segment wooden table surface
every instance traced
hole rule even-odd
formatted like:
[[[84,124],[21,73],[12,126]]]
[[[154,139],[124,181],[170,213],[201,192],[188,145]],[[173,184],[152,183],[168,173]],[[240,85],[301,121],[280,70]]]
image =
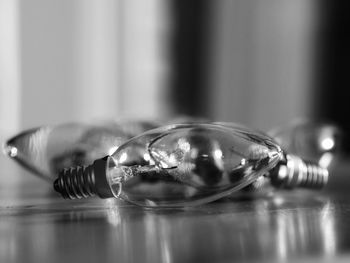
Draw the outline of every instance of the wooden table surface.
[[[327,190],[320,192],[303,191],[279,192],[269,195],[261,194],[249,197],[232,197],[203,206],[183,209],[145,209],[115,200],[101,200],[97,199],[70,201],[63,200],[53,192],[50,185],[25,171],[3,155],[0,160],[0,262],[8,263],[13,262],[177,262],[338,262],[350,262],[350,167],[350,159],[339,159],[333,164],[331,182]]]

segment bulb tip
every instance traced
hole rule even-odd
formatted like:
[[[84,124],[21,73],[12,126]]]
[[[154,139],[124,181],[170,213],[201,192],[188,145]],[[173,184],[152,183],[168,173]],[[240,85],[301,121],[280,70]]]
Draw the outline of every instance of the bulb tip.
[[[4,154],[12,158],[16,157],[18,153],[18,151],[17,147],[14,146],[10,144],[6,143],[5,142],[2,146],[2,150]]]

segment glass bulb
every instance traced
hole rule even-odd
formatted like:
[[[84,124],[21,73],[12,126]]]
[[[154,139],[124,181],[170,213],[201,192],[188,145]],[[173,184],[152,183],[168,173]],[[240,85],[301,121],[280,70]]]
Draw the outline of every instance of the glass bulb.
[[[320,123],[304,120],[297,120],[285,126],[273,129],[269,133],[277,142],[282,148],[284,150],[291,154],[297,155],[305,161],[316,163],[323,167],[329,167],[334,157],[340,154],[342,150],[341,148],[343,136],[342,132],[339,127],[328,123]]]
[[[162,206],[171,207],[191,205],[197,205],[213,201],[245,187],[261,176],[270,172],[283,158],[283,154],[279,146],[268,136],[239,125],[226,123],[195,123],[191,124],[180,124],[167,126],[152,130],[134,138],[119,147],[112,155],[96,161],[92,166],[72,169],[66,169],[60,173],[59,177],[55,182],[55,189],[67,198],[80,198],[95,195],[105,198],[114,196],[137,205],[146,206]]]
[[[4,153],[36,175],[48,181],[52,182],[56,177],[58,172],[67,167],[82,165],[87,165],[97,159],[114,152],[116,148],[129,139],[145,131],[159,126],[157,122],[135,121],[121,122],[109,121],[93,124],[83,123],[70,123],[53,126],[45,126],[33,129],[27,130],[15,136],[7,141],[4,146]]]

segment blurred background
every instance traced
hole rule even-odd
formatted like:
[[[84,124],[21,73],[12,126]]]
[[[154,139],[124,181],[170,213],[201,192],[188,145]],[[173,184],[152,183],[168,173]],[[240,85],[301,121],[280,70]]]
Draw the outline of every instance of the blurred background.
[[[150,0],[145,1],[129,0],[34,0],[30,1],[0,0],[0,140],[24,129],[41,125],[83,120],[132,118],[137,119],[168,119],[181,115],[210,118],[214,120],[239,122],[265,131],[298,118],[320,119],[335,122],[349,132],[348,111],[347,73],[350,51],[348,4],[339,1],[269,0],[240,0],[202,1]]]

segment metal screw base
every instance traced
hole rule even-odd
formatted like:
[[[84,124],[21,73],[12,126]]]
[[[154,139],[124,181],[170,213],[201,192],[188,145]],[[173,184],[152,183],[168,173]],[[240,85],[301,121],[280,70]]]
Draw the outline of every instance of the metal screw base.
[[[65,169],[59,173],[58,177],[54,183],[54,189],[61,194],[63,198],[68,199],[78,199],[90,197],[96,195],[95,178],[94,174],[93,165],[88,166],[82,166],[84,167],[79,166],[72,168]]]
[[[305,163],[302,159],[296,156],[292,155],[286,155],[285,163],[280,164],[274,171],[271,175],[271,182],[274,186],[282,188],[287,188],[291,189],[297,187],[316,189],[322,188],[327,184],[329,175],[328,170],[317,165]]]
[[[72,168],[65,169],[59,173],[58,177],[54,183],[54,189],[61,194],[63,198],[68,199],[78,199],[90,197],[97,195],[102,198],[109,198],[114,196],[110,188],[106,178],[106,169],[108,161],[109,156],[96,160],[92,165],[86,166],[79,166]]]

